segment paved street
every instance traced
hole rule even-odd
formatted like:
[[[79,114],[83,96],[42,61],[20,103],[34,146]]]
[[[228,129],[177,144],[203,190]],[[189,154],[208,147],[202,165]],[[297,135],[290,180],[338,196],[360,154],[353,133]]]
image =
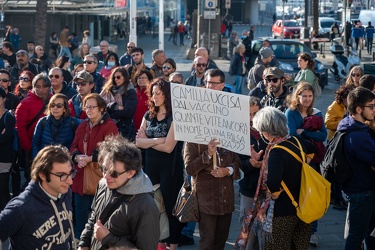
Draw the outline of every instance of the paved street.
[[[318,233],[320,237],[319,245],[318,249],[323,250],[336,250],[343,249],[345,243],[343,237],[345,216],[345,212],[334,210],[330,207],[327,213],[319,222],[318,229]],[[184,75],[185,79],[189,76],[192,60],[186,58],[187,51],[190,46],[190,40],[185,41],[185,46],[175,46],[172,42],[168,42],[169,34],[165,34],[165,52],[167,56],[173,58],[177,64],[177,70]],[[329,84],[324,89],[321,97],[315,102],[315,107],[325,113],[327,107],[331,104],[334,99],[334,92],[339,86],[335,81],[331,73],[329,73]],[[236,209],[232,217],[232,221],[230,233],[225,249],[232,249],[235,241],[239,233],[240,226],[238,222],[239,214],[238,183],[235,181],[236,195]],[[138,46],[144,49],[145,53],[145,61],[147,65],[151,65],[151,54],[152,50],[158,48],[158,38],[152,38],[152,35],[148,34],[138,37]],[[326,44],[325,54],[325,58],[318,54],[318,58],[323,62],[326,68],[332,67],[333,57],[329,51],[329,44]],[[255,34],[256,38],[261,37],[266,37],[270,36],[270,25],[266,26],[257,26]],[[229,61],[225,59],[215,60],[221,70],[228,73],[229,67]],[[189,250],[198,249],[199,231],[196,229],[194,240],[196,245],[179,247],[179,249]],[[127,41],[123,40],[122,41],[110,42],[118,45],[118,56],[124,54]],[[241,34],[242,30],[248,30],[250,26],[234,25],[234,30]],[[226,83],[234,83],[234,77],[226,73]],[[362,62],[371,62],[370,55],[363,55]],[[247,95],[248,91],[244,85],[243,92]],[[313,52],[319,53],[318,50]],[[311,247],[310,249],[315,249]]]

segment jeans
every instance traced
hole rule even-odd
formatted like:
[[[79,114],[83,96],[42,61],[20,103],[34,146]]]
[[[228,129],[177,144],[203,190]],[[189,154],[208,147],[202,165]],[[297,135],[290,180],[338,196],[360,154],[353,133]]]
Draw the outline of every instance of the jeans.
[[[372,216],[375,211],[375,191],[368,191],[366,192],[350,194],[347,194],[349,199],[349,233],[347,239],[346,238],[345,250],[360,249],[361,243],[366,237],[368,233],[368,229],[370,221]]]
[[[369,55],[372,51],[372,48],[373,38],[367,38],[367,48]]]
[[[74,214],[75,222],[74,229],[75,237],[76,239],[80,239],[81,234],[85,227],[85,225],[88,221],[89,216],[91,212],[91,207],[93,200],[94,196],[92,195],[81,195],[74,193]]]
[[[235,93],[238,94],[242,94],[242,86],[246,78],[245,76],[240,75],[236,75],[236,81],[235,79],[236,85]]]
[[[184,34],[185,36],[184,32],[180,33],[179,32],[180,40],[180,45],[184,45]]]
[[[71,61],[72,59],[71,53],[69,47],[67,47],[61,46],[60,52],[57,58],[61,57],[62,55],[66,54],[66,56],[68,56]]]

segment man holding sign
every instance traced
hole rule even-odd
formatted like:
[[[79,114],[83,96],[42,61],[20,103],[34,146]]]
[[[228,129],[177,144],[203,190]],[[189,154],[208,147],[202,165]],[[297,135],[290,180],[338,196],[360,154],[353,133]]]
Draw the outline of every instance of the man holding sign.
[[[228,237],[232,214],[234,210],[234,194],[233,179],[239,178],[239,168],[241,165],[241,161],[237,154],[221,147],[221,142],[213,136],[207,145],[190,142],[185,143],[184,156],[185,166],[187,174],[192,176],[192,182],[196,189],[199,207],[200,217],[199,221],[200,241],[200,249],[224,249],[226,241]],[[222,91],[225,85],[225,75],[220,69],[213,69],[206,72],[205,77],[206,88],[218,91]]]

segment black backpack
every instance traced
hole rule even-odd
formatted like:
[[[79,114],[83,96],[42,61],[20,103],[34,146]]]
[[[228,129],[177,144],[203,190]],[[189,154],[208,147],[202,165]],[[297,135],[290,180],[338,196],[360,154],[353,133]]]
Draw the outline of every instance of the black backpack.
[[[347,132],[336,131],[333,137],[330,139],[326,148],[326,152],[323,160],[320,165],[321,173],[329,182],[339,184],[337,185],[342,185],[349,180],[353,173],[353,169],[346,157],[344,146],[344,139]]]

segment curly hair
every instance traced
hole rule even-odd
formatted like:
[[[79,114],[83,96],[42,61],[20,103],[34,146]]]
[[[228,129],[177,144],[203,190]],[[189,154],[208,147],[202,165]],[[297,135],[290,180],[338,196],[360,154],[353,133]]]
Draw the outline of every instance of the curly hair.
[[[166,116],[172,115],[171,92],[170,94],[170,83],[165,80],[161,78],[157,78],[153,80],[153,81],[148,87],[147,91],[148,99],[149,114],[150,118],[155,118],[159,110],[159,107],[155,106],[155,103],[153,99],[153,88],[154,86],[158,86],[163,94],[165,98],[165,103],[164,103],[166,110]]]
[[[355,88],[354,84],[351,84],[347,85],[341,85],[335,92],[335,101],[340,104],[344,103],[343,102],[347,97],[350,91],[351,91]]]
[[[118,67],[113,70],[110,76],[106,82],[102,89],[103,92],[109,93],[113,87],[114,86],[116,86],[115,77],[115,75],[118,71],[124,77],[124,81],[123,83],[125,87],[125,89],[127,89],[130,83],[130,78],[127,70],[123,67]],[[126,95],[126,91],[125,90],[124,95]]]
[[[296,89],[292,94],[289,107],[292,110],[294,110],[300,107],[301,103],[299,101],[299,94],[300,96],[302,92],[307,90],[312,92],[313,94],[313,100],[309,107],[308,106],[307,113],[309,115],[311,115],[313,111],[313,107],[315,98],[315,94],[314,89],[312,85],[305,81],[300,81],[298,84]]]

